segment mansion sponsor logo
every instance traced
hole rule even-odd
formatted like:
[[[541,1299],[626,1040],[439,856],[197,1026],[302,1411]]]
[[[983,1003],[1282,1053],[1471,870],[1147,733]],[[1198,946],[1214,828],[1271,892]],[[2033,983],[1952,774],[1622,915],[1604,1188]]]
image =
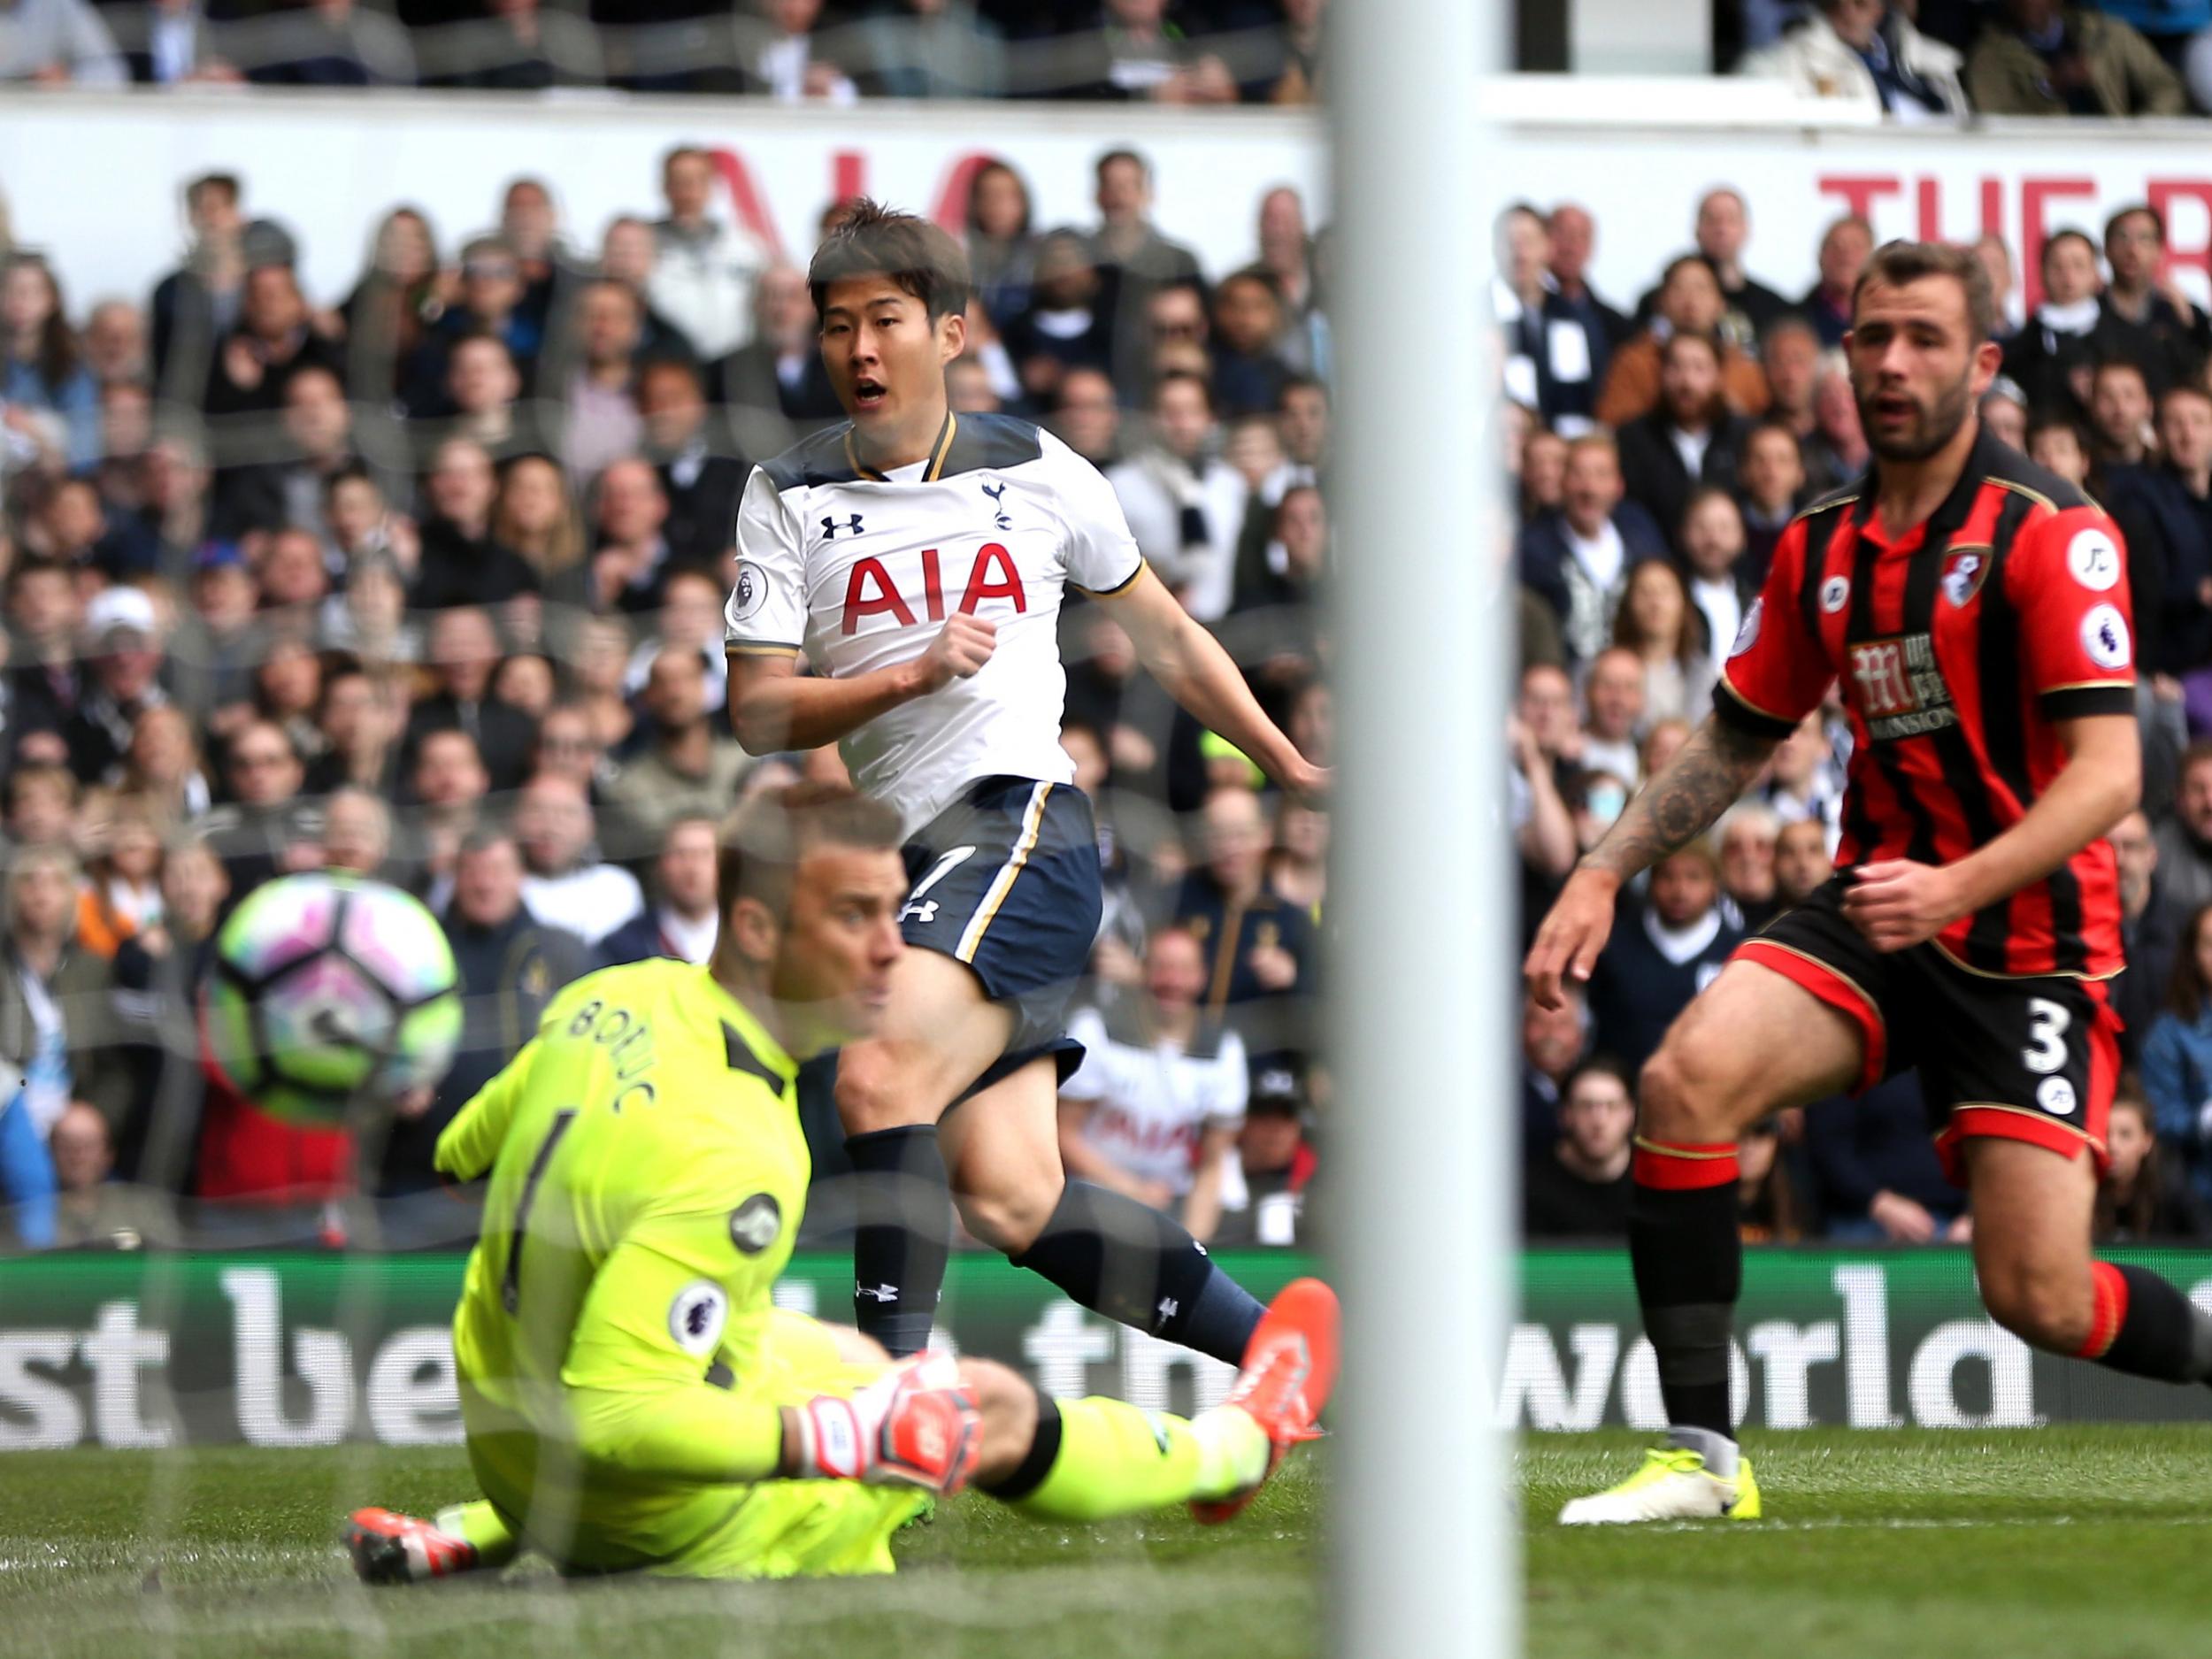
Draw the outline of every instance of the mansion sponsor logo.
[[[1957,724],[1956,710],[1935,660],[1931,636],[1924,632],[1890,639],[1853,642],[1848,646],[1849,671],[1858,705],[1870,736],[1879,742],[1940,732]]]

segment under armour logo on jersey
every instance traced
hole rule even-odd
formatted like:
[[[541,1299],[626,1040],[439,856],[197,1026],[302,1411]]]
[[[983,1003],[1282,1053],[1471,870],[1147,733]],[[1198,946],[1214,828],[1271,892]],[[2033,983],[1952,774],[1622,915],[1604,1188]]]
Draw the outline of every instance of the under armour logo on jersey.
[[[896,1303],[899,1300],[899,1292],[895,1286],[887,1284],[873,1286],[856,1285],[855,1294],[856,1299],[864,1297],[880,1303]]]
[[[825,516],[821,520],[823,538],[826,540],[833,539],[839,526],[834,516]],[[856,535],[862,533],[863,525],[862,515],[856,511],[850,514],[845,526],[849,534]]]
[[[938,901],[910,902],[904,906],[898,918],[901,923],[910,919],[916,919],[925,926],[933,923],[940,907]]]
[[[995,526],[1002,531],[1010,528],[1010,519],[1003,509],[1002,498],[1007,488],[1002,481],[995,484],[987,482],[980,485],[983,493],[992,499],[995,509]]]

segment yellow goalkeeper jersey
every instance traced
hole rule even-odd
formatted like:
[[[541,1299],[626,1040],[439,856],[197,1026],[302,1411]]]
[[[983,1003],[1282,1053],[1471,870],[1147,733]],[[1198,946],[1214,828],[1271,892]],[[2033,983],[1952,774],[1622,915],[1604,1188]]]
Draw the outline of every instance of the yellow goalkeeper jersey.
[[[615,1567],[673,1549],[729,1506],[727,1491],[707,1504],[705,1488],[757,1479],[773,1471],[780,1442],[776,1405],[768,1394],[771,1289],[791,1252],[810,1170],[792,1087],[796,1066],[757,1021],[702,967],[658,959],[607,970],[575,982],[549,1006],[534,1038],[456,1118],[437,1143],[437,1168],[459,1180],[490,1177],[481,1228],[454,1323],[455,1355],[472,1458],[490,1497],[559,1557]],[[603,1552],[572,1547],[585,1536],[613,1542]]]

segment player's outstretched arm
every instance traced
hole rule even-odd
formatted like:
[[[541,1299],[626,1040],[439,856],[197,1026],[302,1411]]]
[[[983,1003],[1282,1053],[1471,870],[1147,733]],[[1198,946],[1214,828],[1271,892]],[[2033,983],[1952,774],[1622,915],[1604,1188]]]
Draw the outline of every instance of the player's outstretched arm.
[[[438,1138],[434,1153],[434,1168],[455,1181],[478,1180],[489,1173],[503,1143],[518,1102],[538,1050],[534,1037],[457,1112]]]
[[[950,617],[926,650],[910,661],[851,677],[800,676],[797,657],[731,650],[729,710],[733,732],[743,749],[755,756],[811,749],[836,742],[887,711],[978,672],[995,650],[995,623],[957,611]]]
[[[1752,733],[1709,715],[1667,766],[1634,797],[1599,844],[1578,864],[1548,916],[1525,960],[1524,972],[1532,995],[1546,1007],[1558,1008],[1563,977],[1586,982],[1610,928],[1617,893],[1623,883],[1706,832],[1766,765],[1781,740]]]
[[[1229,741],[1292,794],[1311,797],[1326,793],[1327,772],[1306,760],[1258,705],[1237,665],[1212,634],[1190,617],[1156,576],[1147,568],[1119,593],[1098,596],[1128,634],[1141,662],[1178,703],[1210,730]]]
[[[2133,713],[2083,716],[2053,723],[2068,757],[2056,777],[2016,824],[1961,860],[1940,867],[1897,859],[1861,865],[1844,901],[1845,913],[1877,949],[1900,950],[1933,937],[1953,922],[2047,876],[2110,828],[2137,803],[2140,791],[2140,739]]]

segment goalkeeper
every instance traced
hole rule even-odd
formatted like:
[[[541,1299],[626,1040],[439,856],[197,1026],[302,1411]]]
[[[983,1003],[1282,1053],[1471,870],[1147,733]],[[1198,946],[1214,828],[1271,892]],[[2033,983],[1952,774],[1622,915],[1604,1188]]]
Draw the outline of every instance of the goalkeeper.
[[[1336,1366],[1335,1302],[1316,1281],[1294,1284],[1258,1328],[1227,1403],[1186,1421],[1104,1399],[1049,1402],[1003,1365],[927,1356],[892,1366],[867,1339],[774,1308],[770,1291],[792,1251],[810,1171],[793,1093],[797,1060],[872,1032],[886,1006],[906,890],[895,814],[854,794],[804,788],[755,801],[730,824],[720,858],[720,940],[706,969],[662,959],[604,971],[572,985],[549,1007],[534,1038],[457,1116],[438,1141],[437,1167],[457,1180],[490,1178],[480,1237],[470,1260],[453,1335],[470,1462],[484,1496],[420,1519],[372,1508],[353,1515],[346,1536],[357,1573],[368,1582],[408,1582],[503,1566],[530,1548],[567,1571],[633,1571],[711,1578],[887,1572],[891,1534],[931,1502],[969,1484],[1041,1517],[1081,1521],[1187,1501],[1202,1521],[1233,1515],[1311,1427]]]

